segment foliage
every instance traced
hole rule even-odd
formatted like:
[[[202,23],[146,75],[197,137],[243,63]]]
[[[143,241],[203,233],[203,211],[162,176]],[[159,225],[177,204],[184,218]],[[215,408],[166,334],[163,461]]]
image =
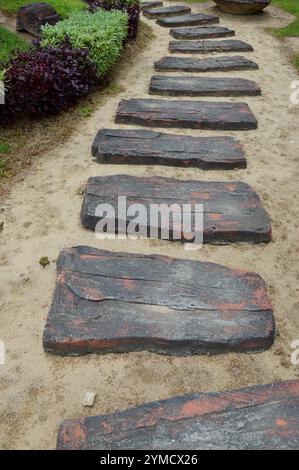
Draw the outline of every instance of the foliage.
[[[103,10],[99,10],[94,13],[73,12],[69,18],[52,26],[47,25],[42,28],[41,39],[41,45],[44,46],[50,45],[58,47],[63,42],[66,37],[75,48],[88,49],[91,58],[96,65],[99,77],[103,77],[107,72],[116,62],[122,51],[124,41],[127,36],[127,28],[128,19],[127,14],[117,11],[108,12]]]
[[[37,48],[21,54],[9,62],[5,75],[4,84],[6,89],[5,104],[0,106],[0,123],[6,123],[18,115],[38,116],[45,114],[55,114],[70,107],[82,96],[87,95],[96,82],[97,78],[96,69],[89,56],[88,51],[74,48],[66,41],[57,48],[52,46]]]
[[[119,10],[128,13],[128,39],[135,39],[137,36],[139,26],[140,14],[140,4],[139,0],[85,0],[89,5],[89,11],[94,12],[101,8],[108,11],[113,10]]]

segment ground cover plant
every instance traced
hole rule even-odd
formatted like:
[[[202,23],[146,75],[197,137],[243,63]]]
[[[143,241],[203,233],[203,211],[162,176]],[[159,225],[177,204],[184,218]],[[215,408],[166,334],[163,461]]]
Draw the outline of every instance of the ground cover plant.
[[[71,12],[86,9],[86,5],[84,0],[46,0],[47,3],[53,6],[60,15],[62,19],[67,18]],[[23,6],[29,3],[34,3],[27,0],[0,0],[0,10],[7,13],[17,13],[18,9]]]
[[[102,78],[116,62],[122,51],[124,42],[127,36],[127,29],[128,19],[127,14],[119,11],[112,11],[110,12],[99,10],[94,13],[75,12],[71,14],[69,18],[63,21],[59,22],[54,26],[47,25],[42,28],[41,39],[41,46],[51,45],[57,47],[64,41],[66,36],[74,48],[88,49],[91,58],[96,65],[99,78]]]

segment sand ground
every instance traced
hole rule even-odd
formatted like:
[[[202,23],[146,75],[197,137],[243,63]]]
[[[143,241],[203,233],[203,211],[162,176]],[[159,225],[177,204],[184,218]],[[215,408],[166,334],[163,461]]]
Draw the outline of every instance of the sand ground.
[[[146,96],[154,61],[166,55],[169,38],[168,29],[161,28],[151,20],[146,20],[153,28],[157,37],[142,54],[120,71],[118,82],[126,90],[110,99],[79,127],[71,139],[37,161],[19,182],[15,183],[11,194],[1,207],[0,218],[5,223],[1,235],[0,338],[6,345],[6,365],[0,365],[0,448],[50,449],[55,447],[57,428],[62,419],[116,411],[146,402],[195,391],[219,390],[299,377],[299,366],[292,366],[290,359],[290,341],[299,338],[299,246],[297,237],[299,226],[299,142],[298,125],[299,107],[290,103],[291,81],[298,79],[297,71],[290,65],[285,45],[264,31],[266,26],[279,26],[290,22],[290,16],[274,8],[269,8],[264,16],[244,18],[221,14],[221,24],[235,29],[237,38],[250,42],[256,50],[246,55],[259,63],[260,70],[224,74],[256,80],[262,86],[263,96],[246,99],[259,120],[259,129],[255,131],[226,133],[243,140],[248,158],[248,168],[244,170],[207,172],[196,169],[184,169],[156,166],[99,165],[91,160],[90,147],[97,130],[102,127],[118,127],[113,120],[119,99]],[[99,356],[93,355],[78,358],[58,357],[43,353],[41,338],[55,283],[56,273],[55,262],[61,247],[84,244],[117,251],[133,251],[146,254],[155,253],[213,262],[256,271],[266,280],[273,303],[279,334],[272,349],[260,354],[231,354],[206,357],[170,357],[145,352]],[[267,245],[204,246],[200,251],[186,251],[181,244],[155,240],[137,241],[98,241],[92,232],[81,228],[79,217],[83,188],[88,176],[124,173],[143,176],[159,175],[201,180],[240,180],[249,182],[260,195],[273,220],[273,242]],[[81,401],[87,389],[98,393],[94,408],[82,408]],[[177,129],[178,134],[211,135],[216,133]],[[49,256],[52,264],[44,270],[38,263],[42,256]],[[211,11],[209,3],[202,5],[192,5],[193,11]]]

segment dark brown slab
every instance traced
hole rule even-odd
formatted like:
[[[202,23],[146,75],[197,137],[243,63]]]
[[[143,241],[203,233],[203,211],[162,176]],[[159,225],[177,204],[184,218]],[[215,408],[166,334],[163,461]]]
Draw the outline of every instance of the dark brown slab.
[[[30,33],[35,36],[40,36],[41,27],[47,24],[51,25],[55,25],[60,19],[60,17],[52,6],[44,2],[39,2],[33,3],[33,2],[21,7],[18,11],[16,22],[16,27],[17,31],[26,31]]]
[[[66,355],[93,353],[124,352],[143,350],[175,355],[223,353],[231,351],[255,352],[270,348],[274,339],[274,318],[264,281],[255,273],[230,269],[220,265],[178,259],[157,255],[144,256],[139,254],[111,252],[88,247],[63,249],[57,261],[58,277],[54,295],[43,336],[44,349],[48,352]]]
[[[192,14],[177,16],[176,17],[162,18],[157,20],[157,24],[164,27],[170,27],[189,26],[193,26],[219,23],[219,17],[213,15],[209,15],[198,13],[196,14]]]
[[[158,177],[142,178],[126,175],[113,175],[115,176],[89,178],[82,206],[81,215],[82,224],[86,227],[94,229],[100,218],[95,215],[96,207],[103,203],[111,204],[116,213],[116,225],[120,225],[117,215],[118,196],[126,196],[128,207],[135,203],[142,204],[146,209],[148,215],[139,226],[147,228],[147,236],[151,237],[150,228],[150,221],[149,217],[151,204],[169,204],[178,203],[181,208],[183,204],[193,204],[191,211],[192,217],[191,233],[194,233],[194,204],[203,204],[203,242],[208,243],[217,243],[248,242],[257,243],[271,241],[271,222],[269,216],[262,206],[260,199],[251,187],[245,183],[236,181],[232,182],[221,182],[185,181],[169,178]],[[119,228],[120,233],[126,232],[126,227],[134,217],[126,215],[126,221],[122,220],[124,227]],[[173,240],[174,229],[170,221],[170,232],[167,239]],[[175,230],[181,234],[183,230],[182,224],[175,226]],[[158,223],[159,230],[166,225],[166,219]]]
[[[219,8],[222,11],[226,13],[233,14],[241,15],[254,14],[259,13],[271,3],[271,0],[213,0]]]
[[[294,380],[219,392],[195,393],[153,402],[119,412],[64,421],[58,430],[57,449],[72,449],[76,450],[91,449],[105,450],[136,449],[165,449],[222,450],[299,450],[299,380]]]
[[[167,127],[221,130],[249,130],[257,128],[257,120],[246,103],[198,101],[181,101],[150,99],[132,99],[120,101],[116,114],[115,123],[135,124],[153,127]]]
[[[204,26],[200,27],[187,27],[175,28],[170,30],[170,35],[177,39],[187,39],[191,40],[194,39],[217,38],[235,36],[235,31],[225,27],[215,26]]]
[[[146,2],[141,2],[141,7],[140,5],[141,10],[152,8],[158,7],[162,7],[163,6],[163,2],[157,1],[144,1]]]
[[[243,41],[233,39],[217,40],[212,40],[206,39],[208,40],[196,41],[198,40],[191,41],[187,40],[175,41],[170,41],[169,46],[169,51],[173,53],[196,53],[207,54],[213,52],[246,52],[253,51],[253,47],[249,44]]]
[[[221,169],[246,168],[246,159],[242,146],[235,138],[222,136],[214,137],[194,137],[181,135],[167,134],[141,129],[132,130],[112,129],[101,129],[97,134],[92,147],[92,155],[96,158],[99,163],[121,164],[163,165],[189,167],[192,166],[204,169]]]
[[[152,19],[170,17],[179,15],[183,15],[191,12],[191,8],[186,6],[187,5],[172,5],[174,6],[155,8],[144,9],[143,12],[144,16],[145,16]]]
[[[261,90],[256,82],[250,80],[238,78],[225,78],[203,77],[189,77],[156,75],[151,78],[149,90],[149,94],[154,94],[172,96],[254,96],[261,95]]]
[[[165,72],[172,71],[197,72],[206,72],[246,70],[254,70],[259,68],[256,63],[242,56],[222,56],[220,57],[213,57],[204,59],[184,57],[164,57],[155,63],[155,70]]]

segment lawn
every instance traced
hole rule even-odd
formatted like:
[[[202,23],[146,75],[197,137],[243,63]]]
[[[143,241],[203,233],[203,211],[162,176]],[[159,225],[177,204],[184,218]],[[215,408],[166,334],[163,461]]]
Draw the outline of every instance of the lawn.
[[[0,45],[1,43],[0,52],[0,64],[3,63],[5,64],[15,51],[20,50],[25,50],[29,48],[29,43],[26,41],[18,37],[18,36],[2,27],[0,27]]]
[[[87,8],[87,4],[82,0],[47,0],[47,3],[53,6],[57,12],[61,15],[62,19],[66,18],[72,11],[77,10],[82,10]],[[29,3],[33,3],[28,0],[0,0],[0,10],[7,13],[16,13],[20,7]]]
[[[296,16],[297,16],[297,20],[296,20],[289,25],[285,27],[273,30],[276,36],[280,37],[295,36],[299,36],[299,0],[271,0],[274,5],[279,7],[283,9]]]

